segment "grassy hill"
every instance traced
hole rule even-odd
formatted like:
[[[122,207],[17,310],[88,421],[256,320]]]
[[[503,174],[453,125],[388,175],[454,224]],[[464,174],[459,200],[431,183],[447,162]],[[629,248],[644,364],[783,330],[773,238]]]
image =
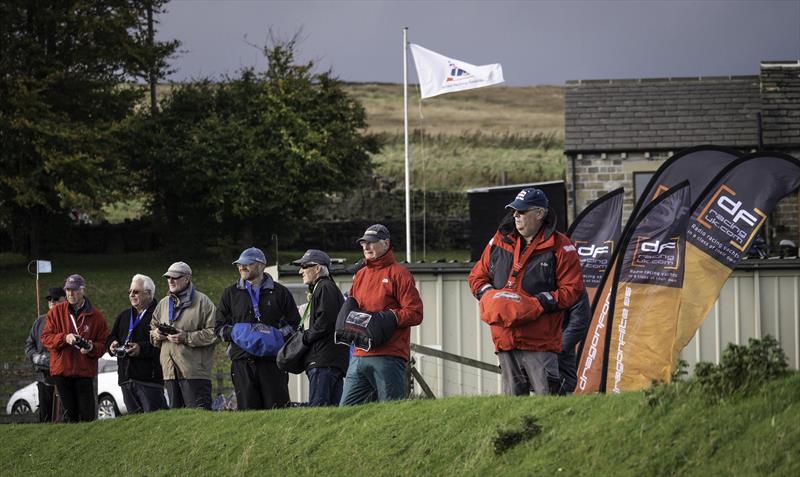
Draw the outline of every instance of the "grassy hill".
[[[562,179],[564,171],[563,152],[564,106],[563,88],[556,86],[537,86],[532,87],[492,87],[444,95],[420,101],[417,87],[409,88],[409,125],[413,188],[418,189],[454,191],[500,184],[504,173],[507,184]],[[373,157],[378,175],[396,179],[401,187],[404,168],[402,85],[386,84],[348,84],[345,89],[366,108],[369,132],[380,134],[385,142],[384,149]]]
[[[504,397],[465,397],[436,400],[414,400],[341,409],[296,409],[226,413],[180,410],[120,418],[112,421],[67,425],[20,424],[0,426],[0,475],[370,475],[501,475],[639,476],[644,475],[764,475],[787,476],[800,475],[800,374],[794,373],[788,377],[771,382],[748,397],[732,397],[712,406],[701,393],[687,393],[672,401],[653,406],[644,393],[630,393],[618,396],[508,398]],[[509,446],[503,453],[497,453],[498,442]]]

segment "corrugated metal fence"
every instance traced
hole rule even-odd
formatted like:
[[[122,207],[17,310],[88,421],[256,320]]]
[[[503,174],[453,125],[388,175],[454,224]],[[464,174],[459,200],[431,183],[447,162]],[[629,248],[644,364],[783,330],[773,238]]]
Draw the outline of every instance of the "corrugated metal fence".
[[[778,339],[788,357],[790,368],[800,369],[800,260],[757,260],[743,263],[727,281],[718,299],[701,328],[683,352],[682,357],[692,366],[699,361],[717,362],[728,343],[746,344],[750,337],[760,338],[769,334]],[[468,289],[466,278],[470,268],[468,264],[415,264],[410,267],[417,281],[417,285],[424,303],[424,319],[422,325],[412,329],[412,342],[429,347],[492,364],[497,364],[488,327],[478,319],[478,304]],[[418,369],[437,397],[455,395],[498,394],[501,390],[499,375],[471,367],[412,352]],[[308,388],[305,375],[291,377],[290,390],[294,401],[306,401]],[[281,282],[298,282],[293,268],[282,269]],[[335,277],[343,292],[349,289],[352,277],[344,274]]]

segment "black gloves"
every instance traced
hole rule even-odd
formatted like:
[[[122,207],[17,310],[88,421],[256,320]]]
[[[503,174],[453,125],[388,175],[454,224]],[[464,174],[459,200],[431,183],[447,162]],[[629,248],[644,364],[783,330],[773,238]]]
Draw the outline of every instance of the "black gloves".
[[[558,306],[558,303],[550,292],[541,292],[535,295],[535,297],[540,303],[543,309],[544,313],[551,313],[557,310]]]

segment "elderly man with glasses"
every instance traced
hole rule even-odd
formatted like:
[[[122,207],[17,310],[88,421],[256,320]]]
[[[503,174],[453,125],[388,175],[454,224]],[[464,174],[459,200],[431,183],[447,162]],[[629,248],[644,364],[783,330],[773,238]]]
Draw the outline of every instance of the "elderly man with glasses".
[[[266,272],[266,257],[262,250],[252,247],[243,251],[234,263],[241,278],[223,291],[217,311],[215,330],[221,340],[230,343],[231,375],[237,400],[237,408],[241,410],[282,408],[289,406],[288,374],[278,368],[274,354],[261,353],[258,347],[249,347],[248,343],[253,343],[252,338],[271,333],[282,333],[285,337],[296,330],[301,320],[292,294],[286,287],[278,283]]]
[[[567,237],[556,230],[555,214],[549,209],[549,202],[544,192],[536,188],[526,188],[519,192],[514,200],[506,206],[509,212],[467,278],[472,291],[479,301],[481,320],[489,324],[502,372],[501,377],[504,393],[508,395],[529,395],[531,390],[538,394],[551,394],[550,384],[559,382],[558,354],[562,348],[562,323],[565,311],[575,303],[584,291],[581,269],[576,249]]]
[[[334,343],[334,335],[337,316],[344,300],[341,292],[330,274],[331,258],[322,250],[310,249],[300,258],[292,263],[300,267],[299,273],[302,277],[303,283],[308,287],[309,301],[309,325],[308,330],[303,331],[302,342],[310,348],[305,357],[305,371],[309,381],[309,406],[335,406],[339,404],[343,389],[343,383],[349,360],[349,346]]]
[[[211,376],[213,365],[214,346],[216,339],[214,332],[214,317],[216,309],[213,303],[207,296],[196,289],[192,281],[192,271],[188,264],[181,262],[174,262],[163,276],[167,278],[169,294],[159,301],[155,308],[150,326],[150,339],[152,344],[160,349],[160,359],[165,386],[172,408],[193,407],[211,410]]]
[[[154,298],[155,292],[155,285],[151,277],[137,274],[132,277],[128,295],[131,306],[122,311],[116,318],[106,341],[109,355],[118,357],[118,380],[127,410],[129,414],[155,411],[167,407],[163,387],[163,375],[159,359],[160,349],[153,346],[149,339],[150,325],[156,305]]]

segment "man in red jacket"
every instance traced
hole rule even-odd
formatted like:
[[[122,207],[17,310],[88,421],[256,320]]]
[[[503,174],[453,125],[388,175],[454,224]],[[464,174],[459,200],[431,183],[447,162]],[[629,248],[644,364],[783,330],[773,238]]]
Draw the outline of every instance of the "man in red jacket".
[[[75,274],[68,277],[64,287],[68,300],[58,304],[48,311],[41,341],[50,352],[50,372],[63,408],[62,420],[67,422],[90,421],[96,419],[96,398],[94,390],[93,378],[97,375],[98,359],[105,351],[105,341],[108,334],[106,319],[100,311],[91,305],[89,299],[85,297],[85,281],[82,276]]]
[[[356,349],[349,365],[340,404],[342,406],[360,404],[376,400],[383,401],[402,399],[406,393],[405,371],[410,352],[410,327],[419,325],[423,318],[423,305],[411,273],[397,262],[391,249],[389,231],[380,223],[369,227],[357,242],[361,245],[366,262],[365,266],[356,273],[349,293],[358,303],[362,312],[373,313],[389,310],[393,313],[382,314],[381,319],[396,319],[396,330],[385,343],[369,351]]]
[[[481,320],[489,324],[500,364],[504,394],[512,395],[528,395],[532,389],[536,394],[550,394],[548,380],[558,382],[559,374],[557,356],[561,351],[563,310],[569,309],[583,293],[584,288],[579,260],[575,247],[565,235],[555,231],[555,216],[549,208],[548,200],[543,191],[535,188],[525,188],[505,207],[511,211],[489,243],[468,277],[471,290],[480,303]]]

